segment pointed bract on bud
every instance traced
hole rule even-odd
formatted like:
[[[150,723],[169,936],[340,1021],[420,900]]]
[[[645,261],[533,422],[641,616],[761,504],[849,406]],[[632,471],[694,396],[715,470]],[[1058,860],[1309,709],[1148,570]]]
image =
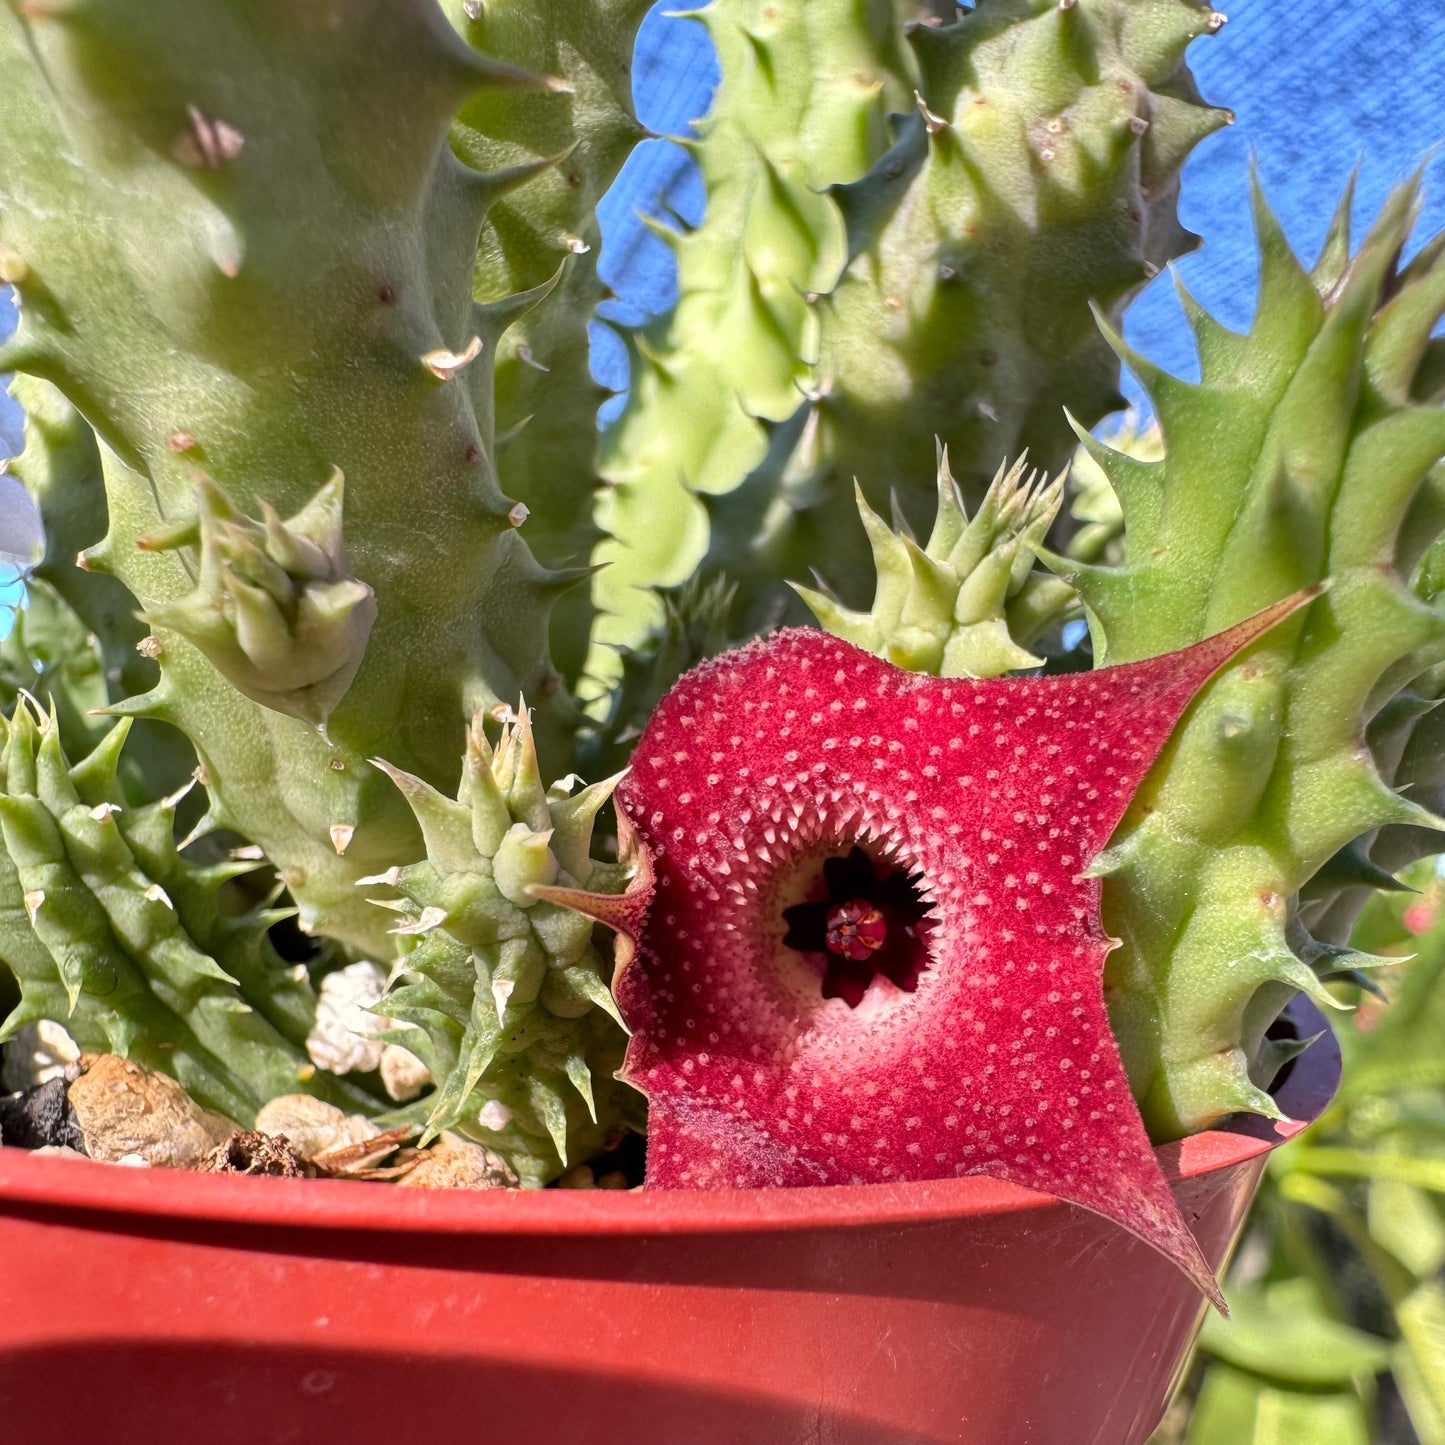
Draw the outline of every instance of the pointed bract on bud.
[[[371,588],[350,573],[342,540],[343,476],[336,470],[301,511],[284,522],[268,503],[259,522],[242,514],[215,480],[198,476],[196,527],[146,540],[154,551],[194,545],[199,553],[198,581],[194,591],[171,602],[152,602],[146,611],[149,623],[177,631],[200,650],[237,689],[256,702],[321,727],[347,691],[361,663],[377,610]]]
[[[553,831],[533,832],[524,821],[513,825],[504,837],[493,858],[493,872],[498,890],[508,901],[521,908],[531,907],[537,900],[528,890],[534,886],[548,886],[557,878],[559,864],[549,849]]]
[[[821,592],[793,584],[824,629],[906,669],[944,677],[994,677],[1042,663],[1025,649],[1049,619],[1030,614],[1030,634],[1020,638],[1011,631],[1008,605],[1030,578],[1033,555],[1059,510],[1065,476],[1052,480],[1026,470],[1026,454],[1011,466],[1003,465],[971,520],[949,469],[946,449],[939,448],[938,500],[933,529],[926,547],[889,527],[868,505],[859,487],[856,500],[873,552],[877,581],[873,608],[867,613],[848,610]]]

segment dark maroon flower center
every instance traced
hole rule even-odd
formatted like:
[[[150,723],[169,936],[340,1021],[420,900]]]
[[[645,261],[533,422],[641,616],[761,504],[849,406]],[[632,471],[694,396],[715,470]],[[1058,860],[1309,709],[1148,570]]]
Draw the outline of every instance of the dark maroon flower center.
[[[825,943],[829,951],[856,961],[864,961],[885,944],[887,939],[887,922],[883,912],[864,899],[854,899],[828,913]]]
[[[855,846],[845,855],[827,858],[807,900],[782,910],[787,929],[783,942],[786,947],[817,956],[823,970],[822,997],[842,999],[856,1009],[875,978],[883,975],[902,991],[912,992],[930,961],[927,940],[932,924],[915,875],[876,862],[863,848]]]

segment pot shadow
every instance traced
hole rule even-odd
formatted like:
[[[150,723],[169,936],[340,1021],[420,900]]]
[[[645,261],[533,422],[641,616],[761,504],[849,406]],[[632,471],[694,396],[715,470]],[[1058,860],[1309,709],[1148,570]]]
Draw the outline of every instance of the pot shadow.
[[[390,1445],[409,1438],[441,1438],[469,1445],[744,1445],[937,1445],[944,1437],[899,1432],[819,1404],[811,1406],[683,1383],[543,1367],[526,1363],[317,1348],[77,1341],[6,1353],[0,1360],[0,1414],[9,1437],[46,1445],[93,1432],[110,1445]]]
[[[165,1247],[312,1263],[511,1277],[553,1282],[578,1281],[905,1299],[1002,1310],[1013,1316],[1052,1312],[1052,1273],[1061,1268],[1074,1271],[1075,1287],[1090,1288],[1078,1272],[1097,1277],[1105,1294],[1120,1271],[1147,1277],[1152,1291],[1167,1294],[1182,1276],[1161,1256],[1119,1226],[1072,1205],[1056,1202],[1049,1208],[957,1219],[740,1232],[574,1236],[532,1231],[501,1235],[429,1234],[417,1230],[323,1229],[254,1224],[239,1228],[211,1221],[67,1209],[62,1220],[68,1228]],[[1190,1181],[1180,1202],[1191,1225],[1228,1234],[1241,1184],[1207,1179]],[[52,1207],[7,1201],[4,1214],[45,1225],[59,1222]],[[1027,1274],[1040,1281],[1040,1299],[1033,1301],[1017,1267],[1020,1249],[1034,1261]]]

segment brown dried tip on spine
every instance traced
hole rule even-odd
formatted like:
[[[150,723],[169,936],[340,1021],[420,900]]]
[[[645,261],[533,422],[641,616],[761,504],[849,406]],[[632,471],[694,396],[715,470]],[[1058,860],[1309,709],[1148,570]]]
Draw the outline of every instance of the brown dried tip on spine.
[[[191,450],[196,447],[196,439],[192,434],[182,431],[177,431],[167,435],[167,446],[174,453],[181,454]]]
[[[441,381],[448,381],[458,372],[474,361],[481,351],[483,343],[480,337],[474,335],[463,352],[455,353],[443,347],[424,354],[421,359],[424,365]]]
[[[924,121],[926,129],[930,135],[936,135],[948,129],[950,123],[943,117],[938,115],[930,109],[920,92],[915,91],[914,96],[917,108]]]
[[[188,104],[186,108],[190,128],[177,136],[172,146],[172,154],[181,164],[194,169],[205,168],[216,172],[224,162],[233,159],[241,153],[245,143],[244,136],[234,127],[224,121],[208,117],[198,107]]]
[[[159,903],[171,911],[175,911],[175,906],[165,889],[158,883],[154,883],[145,890],[143,896],[149,901]]]
[[[564,237],[564,246],[570,253],[579,255],[588,253],[592,248],[580,237],[569,234]]]
[[[466,18],[473,21],[480,20],[484,14],[484,7],[483,0],[463,0],[462,10]]]
[[[335,823],[329,826],[329,835],[333,846],[337,855],[344,855],[355,833],[355,824]]]
[[[8,246],[0,245],[0,282],[17,286],[22,285],[30,276],[30,268],[18,251]]]
[[[1129,128],[1134,135],[1139,136],[1144,134],[1149,129],[1150,123],[1147,118],[1140,116],[1133,116],[1129,122]]]
[[[1071,10],[1077,2],[1077,0],[1059,0],[1058,8],[1063,11]]]
[[[160,801],[160,806],[164,809],[173,811],[179,804],[193,789],[197,785],[194,778],[182,785],[174,791],[164,796]]]
[[[507,514],[508,520],[513,527],[520,527],[528,518],[530,514],[529,508],[523,502],[516,502],[509,510]]]
[[[1215,34],[1219,32],[1227,22],[1228,18],[1225,13],[1217,11],[1211,11],[1206,20],[1206,28],[1208,33]]]
[[[92,570],[92,566],[90,556],[86,550],[81,550],[76,555],[74,565],[80,570],[88,572]]]

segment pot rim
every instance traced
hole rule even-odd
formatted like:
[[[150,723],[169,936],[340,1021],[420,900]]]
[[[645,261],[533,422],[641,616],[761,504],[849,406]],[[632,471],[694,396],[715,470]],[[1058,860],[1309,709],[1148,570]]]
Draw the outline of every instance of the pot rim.
[[[984,1175],[906,1183],[694,1191],[530,1190],[455,1191],[407,1190],[340,1180],[292,1180],[204,1174],[182,1170],[127,1168],[86,1160],[36,1156],[30,1151],[0,1145],[0,1214],[18,1206],[243,1226],[487,1236],[684,1235],[794,1231],[867,1225],[917,1223],[1057,1207],[1058,1198]],[[1154,1149],[1170,1184],[1247,1163],[1301,1133],[1326,1109],[1340,1084],[1340,1047],[1316,1008],[1300,997],[1288,1009],[1300,1036],[1321,1035],[1295,1062],[1274,1096],[1289,1119],[1277,1122],[1239,1115],[1225,1125]]]

